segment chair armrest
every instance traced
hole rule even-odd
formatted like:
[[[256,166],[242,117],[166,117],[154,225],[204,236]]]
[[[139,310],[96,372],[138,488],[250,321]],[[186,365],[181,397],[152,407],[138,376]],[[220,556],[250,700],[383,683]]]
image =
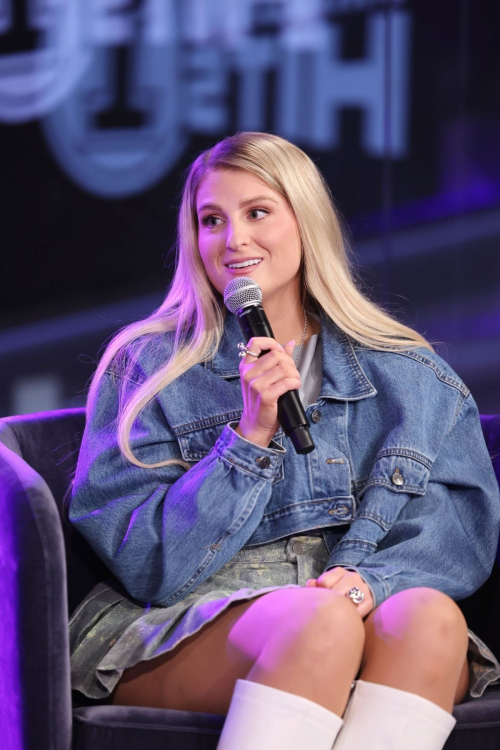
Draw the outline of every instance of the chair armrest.
[[[71,750],[72,719],[65,553],[61,524],[55,501],[45,481],[22,458],[0,442],[0,588],[0,682],[5,699],[0,702],[0,726],[7,727],[11,737],[6,747],[38,747],[53,750]]]

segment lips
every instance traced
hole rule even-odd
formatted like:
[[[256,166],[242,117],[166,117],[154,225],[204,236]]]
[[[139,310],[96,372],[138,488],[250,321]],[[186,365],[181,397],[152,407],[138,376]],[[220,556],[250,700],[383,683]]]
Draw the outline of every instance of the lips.
[[[232,275],[250,275],[261,265],[259,264],[255,265],[241,268],[227,268],[227,271]]]
[[[261,262],[253,264],[239,268],[231,268],[228,266],[226,266],[227,271],[232,275],[242,275],[240,276],[250,275],[258,268],[262,265],[263,260],[262,258]]]
[[[223,264],[227,267],[231,264],[238,263],[242,263],[250,261],[256,261],[254,260],[262,261],[263,259],[259,257],[247,257],[237,261],[233,260],[228,262],[228,263]],[[259,264],[255,264],[253,265],[257,265]]]

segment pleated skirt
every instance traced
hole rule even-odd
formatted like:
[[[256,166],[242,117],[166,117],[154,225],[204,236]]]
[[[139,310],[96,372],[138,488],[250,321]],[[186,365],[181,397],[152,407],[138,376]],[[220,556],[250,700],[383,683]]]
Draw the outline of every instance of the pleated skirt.
[[[111,581],[104,581],[95,586],[74,612],[69,623],[72,689],[92,700],[104,701],[109,697],[120,679],[124,670],[142,661],[153,659],[171,650],[186,638],[198,632],[234,602],[248,600],[266,593],[283,588],[303,587],[309,578],[319,578],[330,556],[322,536],[296,535],[275,542],[241,549],[229,562],[180,601],[168,607],[145,604],[130,598],[122,587]],[[471,698],[480,697],[488,685],[500,682],[500,664],[489,648],[469,629],[468,659],[470,679],[468,693]]]

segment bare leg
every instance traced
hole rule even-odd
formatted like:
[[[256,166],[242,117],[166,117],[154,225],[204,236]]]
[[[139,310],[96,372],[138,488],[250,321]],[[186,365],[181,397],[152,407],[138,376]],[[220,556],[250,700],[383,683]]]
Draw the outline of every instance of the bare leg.
[[[389,598],[369,614],[365,620],[366,637],[360,679],[414,693],[431,701],[451,713],[454,704],[462,700],[468,687],[468,670],[466,656],[468,645],[468,636],[466,622],[459,608],[451,598],[436,590],[425,588],[416,588],[401,592]]]
[[[176,648],[164,655],[125,670],[112,698],[113,704],[159,707],[224,714],[228,711],[236,679],[248,679],[296,694],[314,701],[341,716],[348,701],[351,683],[360,666],[364,640],[363,622],[348,599],[328,589],[298,588],[274,591],[249,601],[233,604],[199,632],[181,642]]]

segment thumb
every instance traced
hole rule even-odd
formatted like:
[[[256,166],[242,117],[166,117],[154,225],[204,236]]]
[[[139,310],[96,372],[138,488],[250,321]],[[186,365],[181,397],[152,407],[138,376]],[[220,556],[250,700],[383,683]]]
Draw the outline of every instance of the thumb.
[[[285,352],[290,356],[292,356],[294,347],[295,345],[295,340],[292,339],[291,341],[284,345]]]

